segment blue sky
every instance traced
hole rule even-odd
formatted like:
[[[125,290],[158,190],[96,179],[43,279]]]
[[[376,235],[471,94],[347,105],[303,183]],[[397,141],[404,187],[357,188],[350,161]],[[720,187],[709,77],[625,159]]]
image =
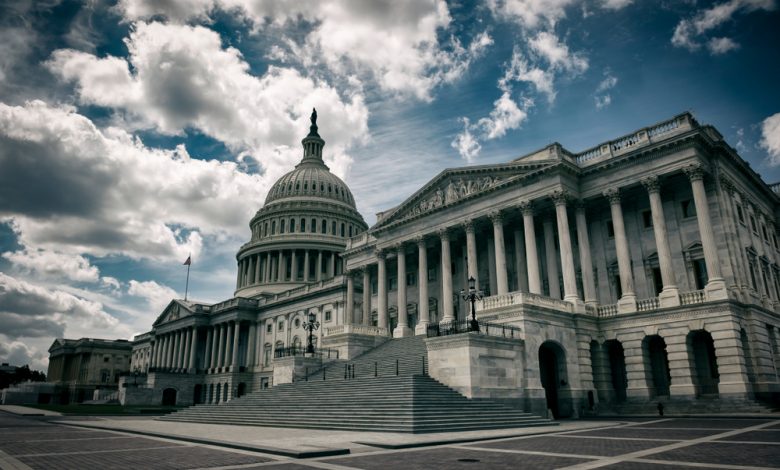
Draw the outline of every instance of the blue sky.
[[[780,181],[780,60],[780,12],[777,0],[674,1],[590,0],[389,1],[333,0],[314,1],[202,0],[51,2],[9,1],[0,6],[0,360],[45,368],[48,347],[55,337],[126,337],[147,330],[170,298],[183,296],[186,255],[193,254],[190,297],[207,302],[228,299],[234,286],[235,251],[249,236],[248,221],[264,200],[267,188],[301,158],[300,140],[307,133],[309,112],[316,105],[327,164],[350,185],[363,216],[372,225],[375,213],[398,204],[444,168],[507,161],[556,141],[575,153],[688,110],[701,122],[713,124],[767,182]]]

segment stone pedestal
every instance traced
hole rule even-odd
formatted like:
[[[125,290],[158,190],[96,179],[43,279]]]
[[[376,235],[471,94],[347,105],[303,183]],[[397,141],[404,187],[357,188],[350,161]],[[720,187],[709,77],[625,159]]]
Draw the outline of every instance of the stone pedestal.
[[[711,279],[705,287],[705,297],[707,301],[725,300],[728,299],[728,293],[724,279]]]
[[[393,337],[396,338],[400,338],[412,336],[412,330],[406,325],[400,325],[399,323],[393,331]]]
[[[428,370],[431,377],[454,389],[468,398],[481,398],[505,402],[520,408],[524,399],[523,392],[523,371],[524,365],[523,356],[524,344],[522,340],[487,336],[475,332],[449,336],[429,338],[425,340],[428,351]]]
[[[659,304],[661,308],[675,307],[680,306],[679,291],[675,286],[670,288],[664,288],[659,294]]]
[[[619,300],[617,304],[617,308],[619,313],[632,313],[637,311],[637,303],[635,295],[631,294],[632,295],[623,295]]]
[[[324,337],[322,343],[323,348],[339,350],[338,360],[350,360],[380,345],[389,339],[387,333],[387,329],[370,326],[358,325],[339,325],[339,326],[327,329]]]
[[[299,381],[309,373],[313,372],[322,367],[322,359],[318,356],[311,357],[301,356],[293,356],[274,359],[273,364],[274,369],[273,374],[273,385],[279,385]]]

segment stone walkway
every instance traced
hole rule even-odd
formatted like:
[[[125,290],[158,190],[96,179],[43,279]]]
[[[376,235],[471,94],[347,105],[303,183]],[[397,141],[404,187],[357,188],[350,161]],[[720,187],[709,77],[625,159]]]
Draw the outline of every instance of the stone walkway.
[[[272,442],[278,446],[289,447],[305,443],[315,448],[347,446],[351,454],[307,459],[295,459],[264,453],[186,442],[178,438],[151,437],[104,429],[89,429],[71,425],[82,424],[134,422],[138,425],[141,420],[81,420],[66,424],[58,422],[63,418],[19,416],[0,413],[0,469],[154,468],[158,469],[191,468],[308,470],[318,468],[340,470],[401,468],[405,470],[430,469],[589,469],[593,468],[655,470],[698,468],[739,470],[780,468],[780,419],[675,418],[634,420],[621,422],[581,421],[566,423],[541,435],[484,439],[489,436],[474,435],[459,443],[433,445],[429,435],[401,435],[373,433],[353,433],[292,429],[222,426],[208,432],[221,432],[220,441],[241,435]],[[382,437],[383,446],[417,445],[422,447],[399,449],[381,448],[349,441],[348,434],[361,442]],[[147,425],[158,422],[145,419]]]

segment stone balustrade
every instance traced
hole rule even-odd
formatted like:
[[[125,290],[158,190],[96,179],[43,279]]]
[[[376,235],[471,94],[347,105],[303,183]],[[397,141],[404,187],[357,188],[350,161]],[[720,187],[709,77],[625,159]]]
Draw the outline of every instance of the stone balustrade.
[[[563,300],[555,299],[541,295],[528,293],[516,292],[505,294],[486,297],[481,301],[476,304],[476,311],[483,313],[487,313],[493,310],[515,305],[525,305],[543,307],[561,311],[572,312],[573,308],[572,304]]]
[[[680,294],[680,305],[689,305],[702,303],[706,302],[706,296],[704,290],[698,290],[694,291],[686,292]]]
[[[637,311],[641,312],[655,310],[660,308],[660,303],[658,297],[654,297],[646,299],[637,300]]]
[[[374,326],[344,324],[331,327],[325,329],[325,336],[330,336],[340,334],[357,334],[371,336],[377,336],[384,337],[388,336],[388,329]]]
[[[602,305],[597,308],[597,316],[601,318],[605,318],[615,316],[618,314],[618,308],[616,303],[611,305]]]

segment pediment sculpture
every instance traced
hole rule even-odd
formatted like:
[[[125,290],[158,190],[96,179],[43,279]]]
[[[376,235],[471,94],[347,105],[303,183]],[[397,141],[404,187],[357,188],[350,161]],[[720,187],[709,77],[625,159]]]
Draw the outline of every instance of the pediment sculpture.
[[[447,185],[435,189],[428,195],[411,207],[402,218],[406,218],[418,215],[432,210],[442,206],[451,204],[463,198],[489,189],[504,181],[506,179],[490,176],[483,176],[481,177],[468,179],[464,178],[451,179]]]

